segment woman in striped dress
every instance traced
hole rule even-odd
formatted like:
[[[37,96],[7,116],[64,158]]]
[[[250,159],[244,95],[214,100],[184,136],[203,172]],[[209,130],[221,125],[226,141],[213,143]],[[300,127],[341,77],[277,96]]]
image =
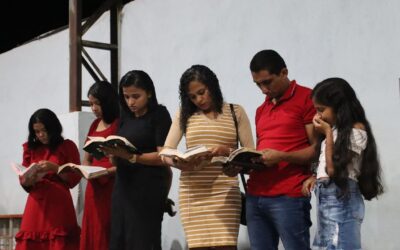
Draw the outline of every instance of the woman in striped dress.
[[[189,249],[216,249],[233,250],[237,249],[237,242],[240,220],[241,202],[238,178],[225,176],[222,171],[222,166],[205,164],[199,158],[186,163],[172,158],[164,158],[164,162],[181,170],[179,197],[179,209]],[[224,102],[217,77],[210,69],[202,65],[194,65],[185,71],[180,80],[180,92],[181,108],[174,119],[165,143],[165,147],[176,148],[184,135],[187,149],[199,145],[204,145],[209,148],[211,156],[226,156],[235,149],[237,142],[236,130],[229,104]],[[238,105],[234,105],[234,109],[238,122],[239,139],[243,147],[254,147],[253,139],[249,120],[243,108]]]

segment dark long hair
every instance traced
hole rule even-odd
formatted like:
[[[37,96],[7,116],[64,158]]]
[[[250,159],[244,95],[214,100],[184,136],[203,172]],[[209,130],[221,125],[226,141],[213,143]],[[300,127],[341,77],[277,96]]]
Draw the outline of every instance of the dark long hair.
[[[116,90],[112,87],[110,83],[106,81],[99,81],[101,82],[96,82],[90,87],[88,91],[87,96],[91,95],[99,100],[102,113],[102,118],[107,124],[111,124],[115,119],[119,117],[119,109],[118,96]]]
[[[188,92],[189,84],[193,81],[197,81],[203,83],[207,87],[211,97],[215,111],[222,114],[223,98],[218,79],[214,72],[207,67],[203,65],[193,65],[182,74],[184,75],[181,76],[179,89],[181,106],[180,119],[180,126],[182,131],[186,132],[187,124],[188,119],[198,110],[197,106],[191,101]]]
[[[158,105],[155,89],[153,82],[149,75],[145,72],[140,70],[133,70],[126,73],[121,79],[119,85],[119,100],[123,111],[128,114],[133,113],[129,109],[124,98],[123,91],[123,87],[128,87],[133,86],[145,90],[150,96],[147,107],[149,112],[150,111],[154,110]]]
[[[35,149],[43,145],[36,137],[35,132],[32,126],[37,123],[42,123],[46,129],[49,140],[48,146],[51,150],[55,150],[64,140],[62,136],[62,126],[60,122],[55,113],[48,109],[40,109],[35,111],[30,118],[28,126],[29,133],[28,138],[28,147],[31,149]]]
[[[366,117],[365,112],[353,89],[348,82],[340,78],[329,78],[317,84],[312,92],[312,97],[319,103],[325,106],[331,107],[336,115],[336,121],[335,125],[338,133],[334,146],[333,158],[334,172],[333,180],[337,186],[341,189],[343,195],[348,194],[348,171],[347,166],[355,155],[350,150],[350,138],[353,127],[356,123],[360,123],[364,125],[367,136],[367,145],[362,155],[360,174],[358,177],[358,182],[361,192],[365,199],[369,200],[383,193],[383,187],[381,179],[381,168],[378,156],[376,143],[369,123]]]

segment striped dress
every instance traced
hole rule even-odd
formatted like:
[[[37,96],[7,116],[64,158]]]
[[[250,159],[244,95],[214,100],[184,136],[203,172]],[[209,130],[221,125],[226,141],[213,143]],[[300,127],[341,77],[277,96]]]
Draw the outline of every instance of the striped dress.
[[[182,171],[180,176],[179,205],[179,209],[182,222],[189,248],[220,246],[236,246],[240,222],[241,200],[238,179],[237,177],[228,177],[222,173],[222,166],[215,166],[207,165],[198,170],[188,171]],[[205,145],[210,148],[219,145],[225,145],[231,148],[236,148],[236,131],[229,105],[225,103],[223,107],[223,112],[214,119],[210,119],[201,112],[196,113],[189,118],[187,126],[186,139],[186,146],[189,148],[198,145]],[[254,147],[254,144],[249,121],[246,114],[241,106],[235,105],[235,112],[238,120],[239,136],[242,145],[248,147]],[[179,112],[178,112],[166,141],[165,146],[175,148],[182,137],[182,132],[179,127]]]

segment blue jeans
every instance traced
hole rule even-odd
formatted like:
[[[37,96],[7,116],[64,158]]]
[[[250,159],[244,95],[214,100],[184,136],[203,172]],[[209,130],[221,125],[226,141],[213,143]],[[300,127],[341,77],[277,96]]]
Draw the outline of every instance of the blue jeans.
[[[296,198],[284,196],[272,197],[264,197],[247,195],[246,204],[246,213],[248,232],[252,250],[278,250],[279,237],[281,240],[285,250],[310,250],[310,238],[309,229],[311,225],[310,214],[311,205],[310,204],[310,198],[306,197],[302,197]]]
[[[358,183],[350,179],[348,180],[349,190],[348,196],[338,197],[340,190],[334,183],[328,180],[318,180],[315,191],[317,200],[317,232],[313,244],[313,248],[318,249],[327,249],[331,250],[335,249],[346,250],[356,250],[361,249],[361,237],[360,233],[361,229],[361,224],[363,220],[365,211],[363,198],[358,187]]]

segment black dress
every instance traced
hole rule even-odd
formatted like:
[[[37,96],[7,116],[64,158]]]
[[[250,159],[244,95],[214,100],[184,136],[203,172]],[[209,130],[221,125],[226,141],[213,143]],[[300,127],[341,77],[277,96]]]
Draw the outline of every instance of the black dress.
[[[166,167],[145,165],[138,163],[133,164],[128,161],[122,159],[118,159],[115,183],[112,198],[110,250],[157,250],[161,249],[161,227],[166,199],[168,194],[170,173]],[[157,151],[157,146],[163,146],[171,124],[171,119],[168,110],[163,106],[160,105],[153,110],[149,111],[143,116],[137,118],[130,114],[126,114],[122,116],[117,134],[125,137],[143,153],[153,152]]]

